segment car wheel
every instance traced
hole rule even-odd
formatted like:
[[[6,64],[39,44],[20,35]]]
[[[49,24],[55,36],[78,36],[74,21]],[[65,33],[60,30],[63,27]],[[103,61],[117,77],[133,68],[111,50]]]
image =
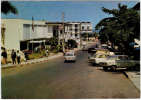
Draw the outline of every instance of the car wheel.
[[[106,70],[104,71],[108,70],[108,67],[103,67],[103,70]]]
[[[92,63],[93,66],[96,66],[96,63]]]
[[[112,71],[116,71],[116,66],[113,66],[111,67]]]

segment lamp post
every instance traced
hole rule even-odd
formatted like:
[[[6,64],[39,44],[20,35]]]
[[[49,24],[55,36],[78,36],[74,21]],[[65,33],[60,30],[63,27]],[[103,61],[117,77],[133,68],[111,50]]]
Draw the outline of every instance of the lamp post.
[[[64,11],[62,14],[62,23],[63,31],[62,29],[63,39],[63,45],[62,43],[63,48],[63,52],[65,52],[65,49],[64,44],[65,46],[64,41],[64,33],[65,29],[64,24]]]

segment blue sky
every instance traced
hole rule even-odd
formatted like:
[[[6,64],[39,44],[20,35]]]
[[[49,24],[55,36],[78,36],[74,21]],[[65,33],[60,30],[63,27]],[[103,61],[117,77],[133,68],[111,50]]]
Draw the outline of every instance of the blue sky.
[[[49,21],[61,21],[62,18],[61,15],[63,11],[65,14],[65,21],[90,21],[93,25],[93,27],[102,19],[106,17],[107,17],[111,16],[105,13],[100,9],[103,7],[111,9],[116,8],[117,8],[118,3],[125,4],[130,8],[134,6],[137,2],[135,1],[120,1],[122,2],[114,1],[82,1],[46,1],[11,1],[11,2],[18,10],[19,14],[17,15],[12,14],[10,13],[6,15],[1,15],[2,18],[18,18],[27,19],[31,20],[33,15],[35,21],[36,20],[44,20],[42,19]]]

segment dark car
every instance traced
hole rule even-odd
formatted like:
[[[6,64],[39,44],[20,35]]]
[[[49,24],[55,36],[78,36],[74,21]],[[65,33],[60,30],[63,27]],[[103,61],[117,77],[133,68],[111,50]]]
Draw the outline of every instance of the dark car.
[[[88,53],[95,53],[96,51],[96,49],[94,48],[89,48],[88,51]]]
[[[30,54],[32,53],[32,50],[23,50],[23,53]]]

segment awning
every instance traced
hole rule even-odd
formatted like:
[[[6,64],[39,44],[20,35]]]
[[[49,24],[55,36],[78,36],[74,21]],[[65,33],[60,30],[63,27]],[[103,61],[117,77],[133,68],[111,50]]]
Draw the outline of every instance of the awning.
[[[47,41],[45,40],[42,40],[38,41],[30,41],[30,43],[41,43]]]

